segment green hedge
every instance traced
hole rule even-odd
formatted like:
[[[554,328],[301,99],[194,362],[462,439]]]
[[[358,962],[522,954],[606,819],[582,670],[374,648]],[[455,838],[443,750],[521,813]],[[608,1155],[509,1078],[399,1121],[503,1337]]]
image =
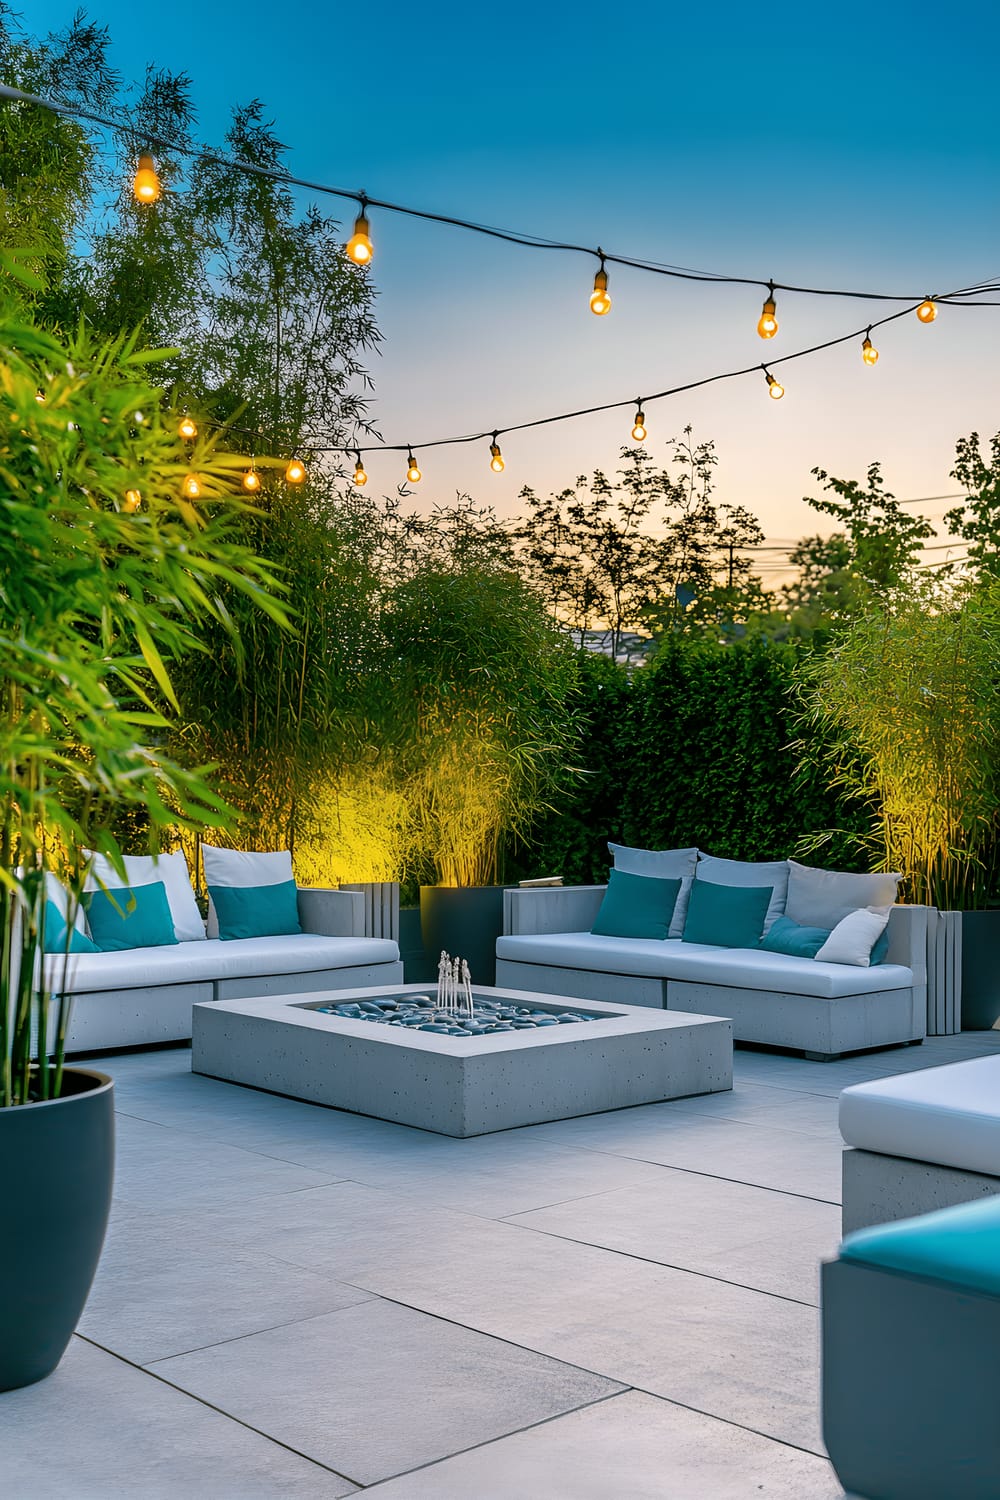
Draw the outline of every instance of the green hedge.
[[[538,875],[562,873],[568,883],[603,881],[608,868],[607,839],[652,848],[696,846],[719,857],[763,860],[793,855],[804,836],[835,829],[829,843],[806,861],[843,869],[863,868],[865,863],[852,839],[868,825],[864,805],[827,789],[818,754],[806,754],[793,688],[802,647],[789,643],[755,642],[733,646],[680,639],[668,642],[651,665],[631,673],[603,658],[585,658],[581,665],[581,720],[584,726],[578,752],[581,771],[558,808],[536,824],[529,853],[522,855],[515,873]]]

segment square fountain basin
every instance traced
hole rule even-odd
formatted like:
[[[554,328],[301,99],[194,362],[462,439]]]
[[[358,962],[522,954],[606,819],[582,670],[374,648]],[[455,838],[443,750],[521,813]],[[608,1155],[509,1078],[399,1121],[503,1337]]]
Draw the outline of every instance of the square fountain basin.
[[[427,985],[404,985],[198,1004],[193,1007],[192,1070],[212,1077],[456,1137],[466,1137],[569,1117],[732,1088],[732,1024],[726,1019],[476,985],[474,996],[519,1004],[556,1014],[572,1010],[593,1018],[586,1022],[467,1038],[450,1036],[319,1013],[319,1006],[429,992]]]

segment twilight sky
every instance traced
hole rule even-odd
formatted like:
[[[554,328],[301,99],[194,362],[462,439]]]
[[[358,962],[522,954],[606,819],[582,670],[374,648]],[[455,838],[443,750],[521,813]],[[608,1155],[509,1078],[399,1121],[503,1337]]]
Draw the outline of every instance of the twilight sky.
[[[922,2],[753,7],[731,0],[687,7],[510,1],[502,7],[447,3],[352,5],[175,0],[167,12],[117,0],[90,0],[88,14],[112,30],[114,64],[129,77],[150,61],[191,74],[204,140],[220,141],[230,103],[263,98],[297,174],[415,206],[677,265],[808,284],[924,295],[1000,274],[1000,127],[995,78],[1000,12],[990,0],[957,0],[945,10]],[[785,295],[778,301],[779,335],[765,344],[755,333],[762,294],[754,288],[703,286],[612,268],[612,313],[596,319],[587,308],[595,263],[372,212],[378,314],[386,345],[375,365],[377,419],[387,442],[421,442],[646,393],[777,356],[863,326],[880,312],[872,303]],[[899,497],[946,496],[956,437],[1000,429],[1000,308],[943,310],[930,328],[909,317],[873,335],[882,357],[874,370],[861,364],[859,341],[785,367],[785,399],[771,402],[759,374],[647,406],[648,446],[659,460],[686,424],[719,447],[718,497],[756,511],[772,541],[831,528],[803,504],[812,465],[857,478],[876,457]],[[421,509],[464,490],[510,514],[522,485],[559,489],[598,466],[613,471],[632,419],[619,412],[503,439],[505,474],[490,473],[487,444],[422,453]],[[25,27],[38,32],[66,24],[79,0],[20,0]],[[391,493],[403,470],[396,455],[367,460],[372,486]],[[919,506],[934,521],[948,508],[944,500]]]

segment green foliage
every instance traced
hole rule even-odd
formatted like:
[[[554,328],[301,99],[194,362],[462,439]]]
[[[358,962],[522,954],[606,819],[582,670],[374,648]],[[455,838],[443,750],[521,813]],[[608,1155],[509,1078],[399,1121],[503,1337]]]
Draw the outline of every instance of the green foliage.
[[[205,499],[197,510],[178,496],[187,465],[176,452],[175,416],[161,411],[162,395],[145,373],[152,360],[124,336],[102,346],[82,333],[66,346],[0,307],[0,386],[8,418],[0,435],[0,682],[0,1106],[59,1095],[69,1002],[60,1000],[53,1048],[47,1035],[47,996],[32,994],[45,903],[44,870],[57,867],[78,900],[88,848],[118,854],[114,826],[123,808],[140,809],[152,844],[173,829],[226,824],[227,810],[202,770],[183,766],[162,751],[175,694],[171,675],[178,659],[200,648],[203,621],[230,628],[219,589],[238,593],[277,622],[283,621],[270,568],[242,547],[237,533],[242,507],[231,498],[235,461],[204,440],[195,451]],[[142,507],[133,513],[121,509],[125,490],[142,488]],[[32,1019],[37,1026],[37,1064],[32,1068]]]
[[[800,646],[755,640],[724,646],[713,640],[672,636],[649,667],[630,673],[598,657],[581,662],[581,732],[575,756],[583,771],[553,817],[536,824],[531,856],[521,862],[532,875],[562,873],[568,882],[604,880],[608,866],[607,839],[652,848],[697,846],[719,856],[743,859],[781,858],[801,851],[803,836],[824,833],[828,860],[839,868],[859,868],[858,834],[867,827],[865,803],[827,787],[817,735],[805,749],[800,742],[796,681],[806,654]]]
[[[1000,591],[995,583],[982,589],[914,578],[855,620],[826,653],[809,663],[806,698],[810,723],[820,734],[833,786],[868,800],[873,813],[860,843],[879,868],[903,871],[911,900],[944,908],[974,908],[986,904],[995,890],[1000,779]]]
[[[435,530],[437,546],[421,548],[387,595],[380,620],[385,640],[380,731],[385,733],[409,813],[414,866],[446,885],[489,884],[496,880],[503,842],[517,838],[548,805],[565,775],[566,751],[574,736],[575,656],[565,636],[553,625],[542,601],[508,563],[502,531],[487,517],[476,544],[468,526],[469,508],[460,503],[452,517],[442,515]]]
[[[879,462],[869,464],[864,487],[857,481],[837,479],[818,467],[811,471],[836,498],[804,497],[805,503],[820,512],[835,517],[843,526],[849,549],[848,571],[856,577],[862,605],[866,593],[897,587],[917,560],[922,542],[935,533],[926,520],[907,511],[885,487]]]
[[[760,541],[763,534],[754,517],[742,507],[720,506],[712,498],[715,451],[711,442],[694,445],[689,427],[674,445],[673,460],[678,473],[656,468],[644,448],[622,448],[617,484],[598,471],[589,483],[582,475],[574,487],[543,500],[528,487],[521,492],[529,513],[516,532],[523,566],[546,598],[554,615],[576,632],[606,629],[613,658],[620,656],[623,632],[641,627],[659,632],[718,626],[720,618],[729,620],[759,603],[743,605],[747,591],[761,593],[742,550]]]
[[[1000,433],[995,434],[990,443],[989,462],[984,459],[978,433],[973,432],[968,438],[959,439],[956,448],[956,466],[950,473],[967,491],[967,501],[947,513],[945,520],[951,531],[970,544],[968,558],[973,575],[985,580],[1000,577]]]

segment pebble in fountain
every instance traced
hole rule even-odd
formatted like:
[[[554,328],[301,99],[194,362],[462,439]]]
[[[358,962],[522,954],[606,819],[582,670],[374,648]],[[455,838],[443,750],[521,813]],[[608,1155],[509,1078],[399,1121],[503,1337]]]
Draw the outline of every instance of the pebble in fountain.
[[[464,959],[452,958],[442,950],[438,973],[437,994],[408,994],[350,1001],[318,1007],[320,1013],[377,1024],[389,1025],[438,1034],[470,1038],[592,1020],[587,1014],[570,1011],[555,1012],[502,999],[489,999],[473,994],[469,965]]]

